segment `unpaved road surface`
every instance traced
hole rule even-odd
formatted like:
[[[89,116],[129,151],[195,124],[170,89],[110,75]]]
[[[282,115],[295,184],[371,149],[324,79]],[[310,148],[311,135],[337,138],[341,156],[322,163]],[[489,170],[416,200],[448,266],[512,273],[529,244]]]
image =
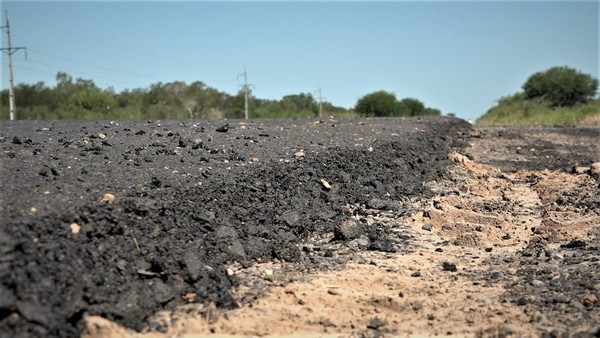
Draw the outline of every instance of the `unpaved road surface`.
[[[161,337],[166,336],[395,336],[558,336],[596,337],[600,335],[600,127],[568,127],[474,128],[460,119],[440,118],[382,119],[205,122],[20,122],[0,124],[0,332],[9,336]]]

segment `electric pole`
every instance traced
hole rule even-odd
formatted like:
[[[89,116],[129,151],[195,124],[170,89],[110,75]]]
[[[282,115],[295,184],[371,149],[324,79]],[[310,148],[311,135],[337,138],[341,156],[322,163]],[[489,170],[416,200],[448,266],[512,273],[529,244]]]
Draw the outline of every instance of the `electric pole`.
[[[322,116],[323,100],[321,88],[319,88],[317,92],[318,92],[318,97],[319,117],[321,120]]]
[[[245,119],[247,120],[249,117],[249,88],[253,85],[249,85],[247,79],[247,74],[246,67],[244,67],[244,73],[238,75],[238,80],[240,76],[243,76],[244,80],[244,84],[241,86],[244,91],[244,96],[245,102],[244,100],[245,106],[244,104]]]
[[[14,78],[13,73],[12,54],[22,49],[26,51],[26,47],[18,47],[12,48],[11,43],[10,26],[9,24],[8,13],[9,12],[5,11],[6,19],[6,26],[2,26],[0,28],[5,30],[7,33],[7,48],[0,48],[0,50],[8,55],[9,77],[9,102],[10,116],[10,120],[16,120],[16,111],[14,93]]]

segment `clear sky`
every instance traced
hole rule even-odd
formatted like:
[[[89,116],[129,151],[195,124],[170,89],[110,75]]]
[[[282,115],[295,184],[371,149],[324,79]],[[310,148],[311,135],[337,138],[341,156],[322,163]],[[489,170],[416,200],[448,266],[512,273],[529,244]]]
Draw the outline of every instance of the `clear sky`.
[[[473,1],[463,2],[447,1],[429,2],[413,1],[253,2],[245,1],[223,2],[106,2],[2,1],[2,26],[8,9],[13,47],[27,47],[27,60],[22,50],[13,55],[15,82],[35,83],[41,81],[54,87],[56,73],[63,70],[76,78],[92,79],[101,89],[111,86],[116,90],[146,88],[153,83],[181,80],[190,83],[198,80],[225,92],[236,93],[243,80],[237,76],[247,69],[248,83],[254,85],[254,95],[260,98],[279,99],[286,94],[315,93],[320,88],[325,99],[335,105],[351,108],[361,96],[377,90],[393,91],[398,98],[415,97],[430,106],[466,119],[474,119],[483,114],[501,97],[517,92],[532,73],[556,66],[569,66],[598,78],[599,68],[599,2],[549,1]],[[2,54],[2,89],[8,86],[7,56]],[[2,47],[6,47],[6,34],[2,33]]]

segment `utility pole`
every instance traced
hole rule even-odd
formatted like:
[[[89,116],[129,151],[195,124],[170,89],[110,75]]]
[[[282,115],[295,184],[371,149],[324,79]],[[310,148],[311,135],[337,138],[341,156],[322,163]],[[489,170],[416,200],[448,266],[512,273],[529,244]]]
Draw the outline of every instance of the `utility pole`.
[[[246,67],[244,67],[244,73],[238,75],[238,80],[240,76],[244,76],[244,84],[241,86],[244,91],[245,99],[245,108],[244,106],[245,117],[246,121],[249,117],[249,88],[253,85],[249,85],[247,79],[247,74]]]
[[[0,50],[8,55],[9,77],[9,102],[10,116],[10,120],[16,120],[16,111],[14,93],[14,78],[13,73],[12,54],[22,49],[26,51],[26,47],[18,47],[12,48],[11,43],[10,27],[9,23],[8,14],[7,10],[5,11],[6,21],[6,26],[0,27],[2,29],[4,29],[7,33],[7,48],[0,48]]]
[[[319,88],[317,92],[318,92],[318,96],[319,112],[319,117],[321,120],[322,116],[323,100],[321,88]]]

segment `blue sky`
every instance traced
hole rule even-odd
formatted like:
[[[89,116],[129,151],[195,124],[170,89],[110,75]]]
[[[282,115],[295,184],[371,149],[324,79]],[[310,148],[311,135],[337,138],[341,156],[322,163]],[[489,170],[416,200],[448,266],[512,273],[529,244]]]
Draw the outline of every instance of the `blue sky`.
[[[242,83],[238,75],[247,69],[249,83],[253,85],[255,97],[279,99],[284,95],[306,92],[315,94],[319,88],[327,101],[346,108],[352,107],[361,96],[377,90],[393,91],[398,98],[415,97],[430,106],[466,119],[474,119],[483,114],[501,97],[517,92],[532,73],[556,66],[570,66],[598,78],[599,68],[599,2],[547,1],[522,2],[512,1],[425,2],[420,1],[306,2],[275,1],[271,2],[106,2],[2,1],[2,25],[5,25],[4,11],[8,9],[13,47],[27,47],[27,60],[22,50],[13,55],[15,82],[35,83],[42,80],[49,86],[54,86],[56,72],[65,71],[73,76],[92,80],[102,88],[113,87],[118,91],[128,88],[144,88],[153,83],[181,80],[189,83],[198,80],[223,91],[235,94]],[[2,90],[8,87],[7,57],[2,53]],[[2,32],[2,47],[6,47],[6,35]]]

